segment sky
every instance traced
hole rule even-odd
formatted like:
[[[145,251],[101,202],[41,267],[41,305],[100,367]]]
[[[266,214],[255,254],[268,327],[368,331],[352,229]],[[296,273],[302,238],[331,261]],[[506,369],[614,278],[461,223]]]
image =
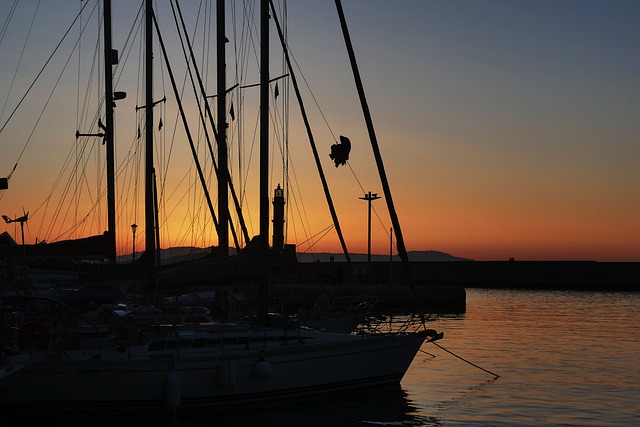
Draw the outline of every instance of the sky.
[[[343,7],[406,248],[410,251],[434,250],[477,260],[594,260],[606,262],[640,262],[640,2],[621,0],[506,1],[498,0],[343,0]],[[75,139],[75,130],[96,132],[103,62],[94,64],[99,11],[91,0],[23,101],[19,102],[85,2],[24,0],[0,3],[0,177],[10,176],[9,190],[0,190],[0,214],[14,218],[30,212],[24,236],[27,243],[100,233],[106,229],[103,169],[104,149],[99,138]],[[322,165],[349,252],[366,254],[368,241],[366,192],[383,193],[333,1],[298,0],[287,3],[286,25],[289,45]],[[279,80],[280,97],[272,102],[272,122],[288,122],[286,134],[278,125],[271,135],[271,189],[280,184],[287,187],[287,241],[305,252],[341,252],[291,83]],[[168,98],[154,109],[165,126],[156,132],[158,183],[162,196],[161,237],[164,245],[217,245],[192,160],[165,65],[156,41],[154,99]],[[133,240],[129,225],[136,222],[143,230],[141,160],[144,143],[135,136],[142,116],[135,108],[143,103],[140,27],[135,24],[140,1],[113,0],[114,29],[113,48],[120,50],[114,88],[128,93],[116,106],[116,140],[118,168],[118,253],[131,253]],[[230,169],[243,200],[250,235],[258,234],[257,177],[247,170],[257,167],[257,88],[229,92],[237,116],[229,125]],[[227,2],[227,85],[257,83],[257,41],[243,35],[257,32],[256,2]],[[216,6],[182,2],[209,93],[216,93],[215,24],[203,25]],[[371,253],[396,253],[385,197],[372,202]],[[182,60],[168,0],[157,0],[156,12],[173,64]],[[352,148],[347,165],[336,168],[327,154],[342,134],[350,138]],[[185,104],[198,152],[205,156],[206,144],[193,101]],[[285,74],[276,31],[271,28],[270,77]],[[61,173],[65,160],[87,166],[71,177]],[[288,181],[279,160],[286,138],[288,142]],[[21,242],[18,226],[1,223],[0,228]],[[174,70],[180,89],[185,84],[185,67],[177,65]],[[243,6],[252,13],[253,26],[242,26]],[[212,183],[211,161],[201,163]],[[87,27],[80,39],[79,22]]]

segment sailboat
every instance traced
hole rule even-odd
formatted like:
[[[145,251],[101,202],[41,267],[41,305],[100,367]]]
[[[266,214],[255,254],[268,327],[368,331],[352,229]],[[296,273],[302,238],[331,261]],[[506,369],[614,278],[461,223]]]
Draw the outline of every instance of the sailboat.
[[[106,297],[102,305],[20,295],[2,300],[3,339],[0,366],[0,408],[2,412],[74,410],[165,410],[182,411],[198,408],[215,408],[294,399],[400,382],[425,340],[438,340],[444,335],[426,327],[429,318],[422,315],[405,315],[396,322],[386,318],[368,321],[349,333],[333,333],[304,326],[287,316],[268,314],[266,301],[269,273],[268,263],[269,197],[266,179],[261,184],[260,234],[237,256],[223,256],[204,262],[214,266],[208,273],[228,278],[249,276],[258,279],[259,299],[256,316],[246,320],[216,321],[184,317],[180,320],[143,322],[113,309],[113,301]],[[270,0],[262,0],[260,6],[262,30],[262,53],[268,60],[268,21],[277,13]],[[155,24],[151,0],[146,0],[147,44]],[[227,179],[225,163],[219,164],[221,201],[226,200]],[[173,278],[182,276],[184,272],[202,267],[202,261],[175,267]],[[147,237],[152,259],[154,247],[153,214],[149,212]],[[224,1],[217,1],[218,29],[224,34]],[[263,67],[261,73],[261,90],[265,95],[268,82],[268,67]],[[221,202],[219,223],[227,224],[228,207]],[[268,126],[268,114],[263,110],[261,128]],[[110,15],[110,2],[105,0],[105,16]],[[224,235],[219,247],[228,248]],[[261,167],[268,164],[268,158],[261,158]],[[147,93],[148,106],[154,102]],[[225,151],[224,136],[219,143]],[[222,117],[218,128],[225,129]],[[268,108],[268,103],[261,102],[261,108]],[[153,206],[153,191],[148,198]],[[148,188],[153,187],[151,175]],[[223,40],[217,46],[224,48]]]

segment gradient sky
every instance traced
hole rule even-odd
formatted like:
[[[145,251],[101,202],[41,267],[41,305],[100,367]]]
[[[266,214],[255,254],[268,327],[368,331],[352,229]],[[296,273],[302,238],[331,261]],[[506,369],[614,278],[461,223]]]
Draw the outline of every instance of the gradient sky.
[[[528,1],[486,0],[343,0],[344,9],[407,250],[437,250],[472,259],[640,261],[640,52],[640,1],[547,0]],[[90,172],[73,180],[93,202],[64,203],[67,208],[54,215],[64,182],[50,191],[75,140],[74,133],[95,124],[99,75],[88,85],[95,41],[88,35],[99,27],[91,0],[83,15],[82,60],[72,48],[80,29],[75,25],[48,67],[0,135],[0,176],[7,176],[19,158],[9,189],[0,192],[0,214],[16,217],[29,210],[30,219],[24,235],[27,241],[60,239],[71,226],[50,227],[55,220],[84,217],[90,203],[105,204]],[[360,198],[368,191],[382,192],[333,1],[297,0],[288,3],[288,42],[300,70],[297,78],[310,86],[315,102],[303,88],[312,128],[349,251],[362,253],[367,251],[367,205]],[[26,47],[25,43],[37,1],[22,1],[7,22],[13,2],[0,2],[0,70],[0,127],[4,126],[15,107],[82,6],[78,0],[41,1]],[[162,239],[170,244],[212,245],[218,242],[205,225],[202,197],[188,189],[197,181],[165,68],[156,70],[155,100],[167,95],[168,102],[156,108],[166,127],[156,134],[164,201]],[[341,252],[334,230],[320,238],[331,222],[293,92],[290,109],[290,183],[287,207],[288,242],[299,244],[299,250]],[[113,46],[121,52],[116,88],[129,94],[117,107],[117,159],[131,167],[139,158],[135,106],[141,104],[139,41],[130,42],[131,52],[123,48],[139,6],[138,1],[113,0],[114,29]],[[246,112],[229,128],[231,150],[242,149],[243,168],[257,165],[256,116],[257,90],[245,90]],[[390,222],[384,199],[373,202],[372,252],[388,254]],[[120,208],[118,251],[131,252],[130,223],[144,224],[139,208]],[[122,168],[117,199],[124,204],[141,200],[142,187],[135,187],[136,174]],[[238,28],[228,21],[227,82],[234,85],[237,66],[234,52],[242,51]],[[347,167],[335,168],[328,155],[331,146],[341,134],[350,137],[353,151]],[[158,0],[158,16],[173,56],[180,59],[168,1]],[[105,207],[87,221],[73,235],[99,233],[106,228]],[[99,164],[105,157],[98,139],[88,145],[82,161]],[[274,29],[270,73],[273,78],[283,72]],[[215,93],[214,39],[209,50],[208,87]],[[197,1],[181,2],[190,25],[196,22]],[[34,125],[68,57],[70,61],[34,131]],[[257,181],[246,174],[247,206],[252,205]],[[272,188],[283,182],[282,167],[272,163]],[[247,215],[251,234],[258,233],[257,206]],[[201,58],[205,41],[201,24],[194,40]],[[227,11],[240,17],[242,2],[227,2]],[[20,240],[17,227],[1,223],[0,228]],[[239,171],[238,154],[230,154],[232,173]],[[87,84],[94,93],[82,110]],[[253,52],[245,55],[248,67],[256,64]],[[182,87],[184,68],[176,67],[177,79]],[[197,124],[195,109],[189,105],[190,120]],[[193,213],[198,231],[189,232]],[[242,84],[258,82],[250,73]],[[234,91],[234,106],[238,112],[240,99]],[[160,51],[156,48],[155,63],[160,67]]]

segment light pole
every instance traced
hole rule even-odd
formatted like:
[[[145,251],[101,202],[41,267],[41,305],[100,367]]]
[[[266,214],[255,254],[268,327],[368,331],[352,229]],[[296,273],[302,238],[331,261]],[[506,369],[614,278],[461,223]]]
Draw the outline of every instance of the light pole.
[[[389,283],[393,285],[393,228],[390,228],[390,239],[389,260]]]
[[[135,223],[134,222],[131,226],[132,231],[133,235],[133,241],[132,260],[132,264],[135,260],[135,248],[136,238],[137,224]]]
[[[372,194],[370,190],[365,196],[359,199],[368,201],[368,256],[367,260],[369,264],[371,260],[371,202],[380,198],[377,193],[373,193]]]

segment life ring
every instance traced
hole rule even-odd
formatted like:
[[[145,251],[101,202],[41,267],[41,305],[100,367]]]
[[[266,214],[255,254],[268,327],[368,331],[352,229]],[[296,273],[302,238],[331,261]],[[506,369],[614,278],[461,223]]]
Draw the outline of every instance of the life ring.
[[[49,332],[47,327],[43,322],[31,321],[22,325],[18,331],[17,339],[18,347],[22,352],[28,349],[33,345],[43,350],[47,349],[49,345]]]

